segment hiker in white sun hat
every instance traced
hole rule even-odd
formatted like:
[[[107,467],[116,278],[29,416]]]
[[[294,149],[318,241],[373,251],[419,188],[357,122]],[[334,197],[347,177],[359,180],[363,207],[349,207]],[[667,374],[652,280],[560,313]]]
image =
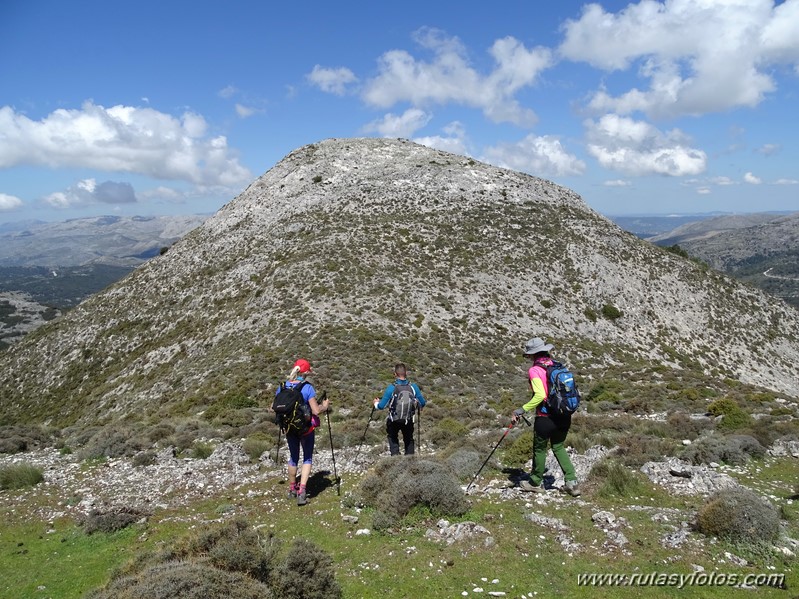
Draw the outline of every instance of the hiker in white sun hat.
[[[550,446],[564,474],[565,485],[564,490],[572,496],[580,496],[575,470],[564,445],[571,423],[571,414],[559,415],[548,413],[546,401],[549,390],[547,368],[555,363],[549,353],[555,347],[537,336],[525,342],[523,352],[525,357],[531,360],[532,364],[528,371],[528,383],[532,395],[529,401],[513,412],[513,423],[517,422],[526,412],[535,410],[533,454],[532,469],[528,480],[521,481],[520,488],[525,491],[544,492],[543,480],[547,453]]]

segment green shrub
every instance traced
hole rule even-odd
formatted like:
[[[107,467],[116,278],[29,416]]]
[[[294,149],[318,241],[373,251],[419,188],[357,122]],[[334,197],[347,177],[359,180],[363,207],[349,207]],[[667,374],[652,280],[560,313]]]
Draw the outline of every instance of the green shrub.
[[[111,533],[121,530],[139,521],[148,515],[133,508],[121,508],[104,512],[103,511],[93,510],[80,520],[80,524],[86,534],[90,535],[96,532]]]
[[[713,416],[722,416],[721,422],[717,425],[720,430],[736,430],[747,426],[751,424],[752,420],[751,416],[742,409],[734,400],[727,398],[722,398],[712,402],[708,407],[708,412]]]
[[[776,540],[779,535],[779,513],[772,505],[752,491],[741,486],[716,492],[698,512],[695,523],[695,529],[708,536],[715,536],[732,541],[751,542]]]
[[[13,464],[0,468],[0,489],[4,490],[28,488],[40,483],[44,480],[43,473],[39,468],[27,463],[21,463],[19,464]]]
[[[623,316],[623,313],[619,309],[614,306],[610,304],[604,304],[601,310],[601,313],[603,317],[609,320],[614,321]]]
[[[335,570],[332,557],[313,543],[305,539],[297,538],[291,544],[286,555],[274,573],[272,588],[276,597],[288,599],[340,599],[343,595],[340,587],[335,578]]]
[[[400,522],[414,506],[426,506],[434,516],[456,516],[464,514],[468,508],[468,503],[457,479],[444,465],[438,462],[413,456],[395,456],[380,461],[372,472],[363,479],[359,488],[362,504],[376,510],[373,525],[377,529],[387,528]]]
[[[467,426],[451,417],[443,417],[432,430],[428,438],[433,443],[438,446],[445,446],[458,439],[468,435],[469,430]]]
[[[615,460],[605,459],[594,465],[589,474],[589,480],[599,484],[597,495],[601,497],[612,498],[627,498],[642,493],[646,488],[642,476]]]
[[[522,467],[532,458],[533,452],[533,441],[534,437],[533,433],[529,431],[525,431],[515,439],[511,445],[507,448],[503,454],[503,464],[509,467]]]
[[[209,443],[196,441],[193,445],[191,449],[191,456],[195,459],[207,459],[213,453],[214,447]]]
[[[255,433],[243,441],[242,449],[253,461],[257,461],[262,454],[270,450],[275,444],[263,433]]]

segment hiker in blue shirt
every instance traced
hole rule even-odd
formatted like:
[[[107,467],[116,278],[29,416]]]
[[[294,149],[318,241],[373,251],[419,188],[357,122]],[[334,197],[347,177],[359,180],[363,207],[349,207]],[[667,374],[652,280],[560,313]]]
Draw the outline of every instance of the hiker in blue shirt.
[[[414,422],[413,417],[416,411],[425,406],[426,402],[417,384],[407,381],[407,369],[404,363],[397,363],[394,368],[395,382],[388,385],[381,398],[374,398],[374,407],[381,410],[388,407],[389,411],[386,422],[386,429],[389,447],[391,455],[399,455],[400,451],[399,442],[399,432],[403,434],[404,449],[405,455],[411,455],[415,453],[414,432]]]

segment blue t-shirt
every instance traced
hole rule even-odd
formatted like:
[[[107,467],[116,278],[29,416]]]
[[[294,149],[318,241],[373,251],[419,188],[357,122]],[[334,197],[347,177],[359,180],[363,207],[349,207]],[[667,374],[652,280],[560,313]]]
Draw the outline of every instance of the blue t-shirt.
[[[384,409],[388,404],[394,393],[395,385],[403,385],[410,384],[421,407],[425,406],[426,402],[417,384],[415,383],[409,383],[407,379],[396,379],[395,383],[389,384],[386,389],[377,406],[377,409]]]
[[[301,393],[306,403],[308,403],[311,398],[315,398],[316,394],[315,390],[311,383],[307,382],[302,388]],[[300,383],[305,382],[303,377],[299,377],[294,381],[286,381],[286,387],[293,388],[300,384]],[[279,394],[280,388],[279,386],[276,390],[275,395]]]

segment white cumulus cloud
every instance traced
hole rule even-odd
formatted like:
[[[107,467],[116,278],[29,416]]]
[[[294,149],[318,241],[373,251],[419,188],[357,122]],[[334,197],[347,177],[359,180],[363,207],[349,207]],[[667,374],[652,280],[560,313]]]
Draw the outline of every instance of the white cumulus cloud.
[[[604,186],[611,187],[626,187],[631,186],[631,182],[626,180],[615,179],[617,180],[608,180],[603,183]]]
[[[443,128],[444,135],[438,135],[413,138],[415,142],[432,148],[457,154],[469,156],[468,144],[465,129],[462,123],[458,121],[454,121]]]
[[[44,198],[45,203],[56,208],[65,208],[98,204],[106,204],[115,205],[137,203],[137,197],[131,184],[126,182],[120,182],[106,181],[99,184],[92,178],[79,181],[67,190],[51,193]]]
[[[208,137],[206,120],[196,113],[186,112],[179,118],[152,109],[117,105],[109,108],[87,102],[78,110],[58,109],[39,121],[32,120],[8,106],[0,107],[0,169],[26,164],[53,167],[79,167],[110,171],[136,173],[159,179],[188,181],[200,185],[239,186],[253,178],[248,169],[239,164],[237,156],[228,146],[225,136]]]
[[[432,61],[419,60],[406,50],[394,50],[384,53],[378,61],[379,74],[364,85],[362,97],[367,104],[381,108],[388,108],[400,102],[407,102],[416,107],[454,103],[481,109],[488,118],[495,122],[508,122],[524,126],[532,126],[538,120],[533,111],[520,105],[514,96],[518,91],[535,83],[540,73],[553,64],[551,50],[540,47],[528,49],[512,36],[496,40],[489,51],[495,62],[494,70],[482,75],[469,62],[465,49],[457,37],[447,37],[440,29],[422,28],[415,33],[414,39],[424,49],[433,53]]]
[[[430,114],[417,108],[410,108],[401,115],[396,115],[392,113],[388,113],[381,119],[371,122],[363,128],[367,132],[377,132],[384,137],[389,137],[410,138],[414,132],[423,127],[429,122],[432,117]]]
[[[756,107],[776,86],[770,72],[784,63],[799,68],[799,0],[787,0],[775,8],[773,0],[668,0],[664,2],[641,0],[616,13],[606,12],[598,3],[586,4],[579,19],[567,21],[564,26],[564,40],[558,51],[561,56],[574,61],[582,61],[608,71],[636,69],[639,76],[648,82],[648,88],[636,88],[617,96],[599,89],[588,104],[594,111],[624,114],[640,111],[652,118],[702,114],[723,111],[739,106]]]
[[[675,176],[695,175],[705,171],[708,157],[703,151],[690,147],[688,138],[677,129],[664,133],[648,123],[612,114],[604,115],[599,121],[586,121],[587,141],[587,150],[603,167],[635,176],[657,174]]]
[[[7,211],[17,209],[15,208],[20,208],[23,204],[22,200],[15,196],[2,193],[0,193],[0,211]]]
[[[746,172],[743,178],[745,182],[750,184],[754,184],[757,185],[762,183],[762,180],[750,172]]]
[[[552,177],[559,176],[580,175],[585,171],[586,165],[574,155],[567,152],[558,138],[551,136],[539,136],[529,135],[515,143],[504,143],[489,147],[485,151],[485,161],[498,166],[525,172],[538,176],[547,176]]]
[[[311,73],[306,76],[308,81],[320,88],[323,91],[337,95],[342,96],[346,93],[348,85],[355,83],[359,80],[352,71],[346,67],[332,68],[326,68],[316,64]]]

